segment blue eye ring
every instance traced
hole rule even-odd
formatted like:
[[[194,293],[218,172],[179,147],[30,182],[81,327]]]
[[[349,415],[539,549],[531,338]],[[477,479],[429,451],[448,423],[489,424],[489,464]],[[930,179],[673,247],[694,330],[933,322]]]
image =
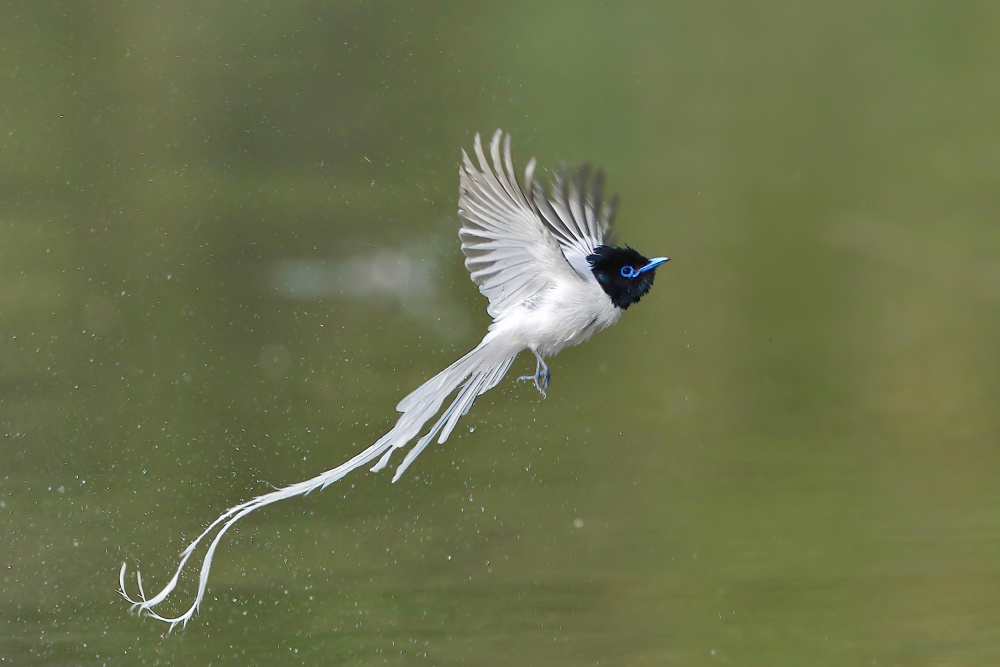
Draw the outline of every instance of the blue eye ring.
[[[626,278],[630,278],[635,276],[638,272],[630,265],[626,265],[621,268],[620,273],[622,277]]]

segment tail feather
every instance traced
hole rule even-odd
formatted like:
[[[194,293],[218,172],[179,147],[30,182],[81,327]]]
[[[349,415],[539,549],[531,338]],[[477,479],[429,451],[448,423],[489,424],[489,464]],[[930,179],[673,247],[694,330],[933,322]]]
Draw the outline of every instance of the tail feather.
[[[403,399],[396,408],[401,414],[396,424],[375,443],[343,464],[309,479],[256,497],[229,509],[214,521],[183,551],[173,576],[163,589],[151,597],[146,596],[139,573],[137,572],[138,597],[132,598],[126,590],[125,574],[128,565],[123,563],[119,576],[120,593],[138,612],[168,623],[172,629],[178,624],[186,624],[196,613],[206,591],[211,565],[216,550],[224,534],[241,519],[256,510],[279,501],[307,494],[317,489],[321,490],[352,472],[377,460],[371,471],[378,471],[385,467],[394,451],[404,447],[420,432],[426,422],[439,412],[446,398],[460,387],[456,397],[431,428],[408,452],[398,467],[392,480],[396,482],[407,468],[436,436],[439,443],[445,442],[462,416],[468,413],[477,397],[492,388],[502,379],[520,350],[497,349],[487,338],[478,346]],[[175,617],[164,617],[152,609],[168,598],[178,583],[182,570],[197,548],[213,531],[217,531],[210,542],[200,567],[198,590],[193,604],[183,613]]]
[[[467,414],[474,402],[475,398],[495,386],[506,373],[517,354],[496,360],[497,365],[480,369],[474,368],[469,375],[465,375],[456,382],[464,382],[456,398],[444,412],[435,424],[407,453],[403,460],[397,468],[392,481],[397,481],[414,460],[439,433],[438,442],[445,443],[461,416]],[[382,458],[372,470],[379,470],[386,465],[391,454],[395,450],[391,449],[386,451]],[[440,406],[439,402],[427,417],[435,415]]]

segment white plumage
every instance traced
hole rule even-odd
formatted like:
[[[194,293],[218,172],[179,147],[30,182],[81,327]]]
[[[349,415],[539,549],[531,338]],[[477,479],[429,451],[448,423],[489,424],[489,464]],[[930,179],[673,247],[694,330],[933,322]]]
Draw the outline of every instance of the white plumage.
[[[440,411],[437,421],[408,451],[396,469],[394,483],[432,440],[444,443],[478,396],[495,386],[505,375],[517,355],[527,348],[533,351],[538,362],[534,382],[543,395],[549,376],[542,358],[581,342],[617,321],[623,310],[614,304],[595,276],[590,257],[598,247],[608,245],[615,206],[601,203],[601,174],[592,180],[586,166],[572,176],[558,170],[548,193],[534,181],[535,159],[526,166],[523,188],[516,180],[508,137],[497,131],[490,142],[491,167],[477,134],[474,147],[478,165],[464,152],[460,175],[459,214],[463,223],[460,236],[470,276],[489,301],[487,309],[493,320],[485,337],[475,348],[405,397],[396,407],[401,414],[396,424],[374,444],[342,465],[303,482],[270,492],[227,510],[184,550],[172,579],[156,594],[147,598],[138,574],[139,597],[133,599],[125,589],[126,563],[120,570],[120,593],[141,612],[171,624],[186,623],[196,612],[206,591],[213,556],[223,535],[240,519],[263,506],[324,488],[355,470],[375,462],[372,471],[384,469],[395,451],[407,446]],[[153,610],[172,593],[186,563],[200,543],[216,530],[201,564],[197,596],[187,611],[175,617],[164,617]],[[659,258],[637,272],[652,269],[666,258]],[[441,411],[442,405],[457,390],[451,405]]]

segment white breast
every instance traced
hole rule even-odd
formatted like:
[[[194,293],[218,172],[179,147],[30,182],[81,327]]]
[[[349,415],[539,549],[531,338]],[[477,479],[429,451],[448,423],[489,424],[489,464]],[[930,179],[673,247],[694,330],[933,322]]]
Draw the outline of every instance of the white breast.
[[[569,346],[576,345],[588,339],[595,333],[617,322],[623,311],[613,305],[596,281],[577,280],[569,281],[554,281],[548,287],[520,305],[502,314],[491,326],[488,336],[508,343],[521,349],[529,348],[537,351],[544,356],[550,356]]]

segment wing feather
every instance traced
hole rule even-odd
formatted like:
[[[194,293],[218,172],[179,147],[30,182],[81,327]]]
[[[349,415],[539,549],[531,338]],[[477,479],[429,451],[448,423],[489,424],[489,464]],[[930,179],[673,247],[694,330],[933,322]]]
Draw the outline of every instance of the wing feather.
[[[599,245],[607,243],[615,209],[601,203],[603,175],[600,171],[592,180],[590,165],[585,165],[572,175],[564,168],[557,170],[548,192],[534,183],[536,160],[530,160],[525,169],[523,188],[517,181],[510,145],[511,137],[497,130],[490,143],[488,160],[479,135],[475,136],[474,151],[478,167],[464,150],[460,174],[459,214],[463,222],[460,235],[470,277],[489,300],[488,313],[495,318],[506,310],[545,289],[554,277],[575,275],[582,280],[593,280],[586,257]]]

